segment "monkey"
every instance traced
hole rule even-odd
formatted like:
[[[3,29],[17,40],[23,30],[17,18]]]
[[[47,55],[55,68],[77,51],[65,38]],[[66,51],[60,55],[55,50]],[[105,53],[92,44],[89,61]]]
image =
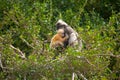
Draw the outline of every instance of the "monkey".
[[[68,40],[69,46],[74,46],[78,44],[77,36],[73,33],[71,33],[69,41]]]
[[[62,47],[64,50],[65,47],[64,42],[68,39],[68,35],[66,34],[64,34],[64,30],[62,29],[60,29],[56,32],[58,33],[54,35],[51,40],[50,47],[50,48],[55,49],[59,47]]]
[[[57,30],[57,33],[53,36],[51,40],[50,47],[53,51],[55,55],[54,56],[52,59],[56,59],[56,57],[60,54],[58,53],[63,53],[65,51],[66,47],[65,48],[65,43],[68,39],[68,35],[64,33],[64,30],[62,29]]]
[[[60,19],[61,20],[58,20],[56,24],[57,30],[62,29],[63,29],[66,34],[68,34],[69,38],[68,44],[70,45],[73,44],[74,39],[75,38],[76,40],[78,36],[78,34],[74,29],[73,31],[72,27],[67,24],[67,23]],[[74,37],[74,38],[73,38],[73,37]]]
[[[72,27],[67,24],[67,23],[60,19],[59,19],[56,24],[57,30],[60,29],[64,29],[64,30],[69,36],[71,33],[75,33],[76,36],[78,36],[78,34],[75,30],[74,31]]]
[[[80,39],[79,41],[78,37],[78,33],[74,30],[72,30],[74,29],[65,22],[61,19],[59,19],[56,24],[56,26],[57,30],[62,29],[64,30],[64,34],[67,34],[69,38],[68,39],[64,44],[65,46],[69,46],[76,47],[74,46],[78,45],[80,51],[81,51],[82,45],[82,40]]]

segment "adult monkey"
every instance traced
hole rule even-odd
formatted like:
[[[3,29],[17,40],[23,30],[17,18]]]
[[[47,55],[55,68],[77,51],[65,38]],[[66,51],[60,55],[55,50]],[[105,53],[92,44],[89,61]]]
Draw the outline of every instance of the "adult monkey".
[[[60,19],[59,19],[56,24],[57,30],[62,29],[63,29],[66,35],[67,33],[69,37],[67,41],[65,42],[64,43],[65,46],[70,46],[74,47],[78,46],[79,51],[81,51],[82,47],[82,40],[80,39],[78,39],[78,34],[75,30],[74,31],[72,27],[67,24],[67,23]]]

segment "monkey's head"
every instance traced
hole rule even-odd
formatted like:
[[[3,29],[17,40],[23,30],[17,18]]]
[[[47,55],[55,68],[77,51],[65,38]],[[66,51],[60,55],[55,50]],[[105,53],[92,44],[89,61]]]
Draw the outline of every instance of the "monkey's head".
[[[62,29],[63,29],[65,34],[68,34],[69,37],[71,33],[75,31],[67,24],[67,23],[60,19],[59,19],[56,24],[56,26],[57,30]]]
[[[66,36],[65,35],[64,30],[63,29],[59,29],[57,32],[57,34],[58,34],[62,37]]]
[[[69,25],[67,23],[60,19],[59,19],[56,24],[57,30],[60,29],[64,29],[65,31],[65,28]]]

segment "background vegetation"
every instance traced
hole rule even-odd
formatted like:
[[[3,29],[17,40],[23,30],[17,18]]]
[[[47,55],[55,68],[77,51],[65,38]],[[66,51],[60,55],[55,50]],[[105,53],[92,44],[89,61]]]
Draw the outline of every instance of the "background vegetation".
[[[120,0],[0,0],[0,79],[3,80],[71,80],[73,76],[75,80],[118,80],[120,79]],[[76,52],[73,48],[68,48],[63,54],[58,56],[56,60],[51,60],[54,55],[53,51],[49,48],[50,38],[54,35],[56,30],[55,25],[58,19],[62,19],[70,25],[78,32],[80,37],[83,39],[83,43],[84,47],[83,46],[82,52]]]

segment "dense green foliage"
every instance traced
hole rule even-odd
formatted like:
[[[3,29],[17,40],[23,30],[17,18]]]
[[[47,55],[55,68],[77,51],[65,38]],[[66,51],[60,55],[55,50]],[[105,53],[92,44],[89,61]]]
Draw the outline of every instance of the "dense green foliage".
[[[5,80],[71,80],[74,72],[75,74],[75,80],[84,80],[85,78],[89,80],[116,80],[120,79],[120,0],[0,0],[0,68],[0,79]],[[60,54],[57,58],[53,60],[54,53],[49,47],[51,37],[54,35],[56,30],[55,25],[58,19],[62,19],[70,25],[79,33],[79,37],[83,39],[83,47],[82,52],[77,52],[73,49],[69,47],[66,50],[63,54]]]

